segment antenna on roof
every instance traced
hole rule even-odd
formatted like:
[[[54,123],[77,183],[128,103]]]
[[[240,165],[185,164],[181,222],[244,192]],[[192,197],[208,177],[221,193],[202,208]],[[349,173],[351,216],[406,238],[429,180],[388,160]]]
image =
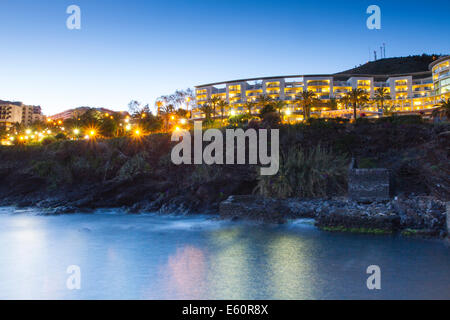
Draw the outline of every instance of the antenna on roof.
[[[378,60],[377,59],[377,52],[378,51],[374,50],[374,61]]]
[[[387,44],[383,43],[383,55],[385,59],[386,57],[386,45]]]

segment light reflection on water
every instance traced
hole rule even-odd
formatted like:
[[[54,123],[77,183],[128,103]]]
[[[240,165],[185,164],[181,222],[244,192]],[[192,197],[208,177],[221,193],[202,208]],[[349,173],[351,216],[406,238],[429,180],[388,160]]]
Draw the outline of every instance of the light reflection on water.
[[[299,221],[283,226],[264,226],[241,223],[219,222],[203,216],[187,217],[145,215],[126,215],[111,210],[91,215],[42,216],[33,210],[12,214],[12,208],[0,208],[0,299],[258,299],[415,298],[450,298],[450,250],[441,242],[390,237],[325,233],[316,229],[307,221]],[[366,289],[366,267],[372,264],[380,265],[382,272],[382,290],[376,292]],[[82,273],[81,290],[70,291],[66,287],[68,265],[79,265]]]

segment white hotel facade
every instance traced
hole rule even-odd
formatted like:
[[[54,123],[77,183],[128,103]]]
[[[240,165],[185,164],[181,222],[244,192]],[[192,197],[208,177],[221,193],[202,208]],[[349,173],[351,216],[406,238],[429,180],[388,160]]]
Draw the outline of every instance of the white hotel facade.
[[[274,100],[281,100],[286,102],[285,110],[289,121],[302,120],[301,107],[295,97],[304,91],[313,91],[320,102],[312,109],[312,113],[322,117],[351,117],[352,112],[351,107],[342,105],[339,100],[354,88],[360,88],[364,90],[373,102],[361,108],[360,113],[377,116],[382,114],[373,100],[375,96],[375,91],[379,88],[386,88],[392,99],[388,102],[397,113],[419,113],[423,114],[430,113],[440,101],[450,99],[450,55],[439,59],[430,64],[429,71],[415,73],[390,75],[346,74],[314,75],[299,75],[256,78],[214,83],[196,86],[196,103],[199,108],[213,97],[218,97],[226,101],[229,105],[227,116],[246,113],[245,103],[249,101],[256,101],[259,95],[266,95]],[[338,110],[331,110],[327,107],[327,103],[332,98],[338,99]],[[200,118],[205,117],[198,108],[193,111],[193,118]],[[254,112],[259,112],[259,107],[255,107]]]

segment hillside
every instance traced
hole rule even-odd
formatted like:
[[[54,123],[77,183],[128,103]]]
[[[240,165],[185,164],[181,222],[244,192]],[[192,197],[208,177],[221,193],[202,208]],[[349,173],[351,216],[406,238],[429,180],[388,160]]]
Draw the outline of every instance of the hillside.
[[[428,67],[430,63],[442,56],[437,54],[431,55],[424,54],[422,55],[411,56],[405,57],[398,57],[382,59],[376,61],[372,61],[355,68],[344,71],[336,74],[373,74],[377,75],[410,73],[419,72],[429,71]]]

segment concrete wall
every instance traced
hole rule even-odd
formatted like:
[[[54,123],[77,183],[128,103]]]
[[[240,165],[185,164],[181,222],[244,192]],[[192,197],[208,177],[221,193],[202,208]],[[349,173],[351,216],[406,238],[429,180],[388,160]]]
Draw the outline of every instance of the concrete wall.
[[[382,201],[389,200],[392,193],[392,184],[390,171],[387,169],[357,169],[356,165],[353,161],[351,167],[349,168],[348,183],[348,195],[350,199],[357,201]]]

